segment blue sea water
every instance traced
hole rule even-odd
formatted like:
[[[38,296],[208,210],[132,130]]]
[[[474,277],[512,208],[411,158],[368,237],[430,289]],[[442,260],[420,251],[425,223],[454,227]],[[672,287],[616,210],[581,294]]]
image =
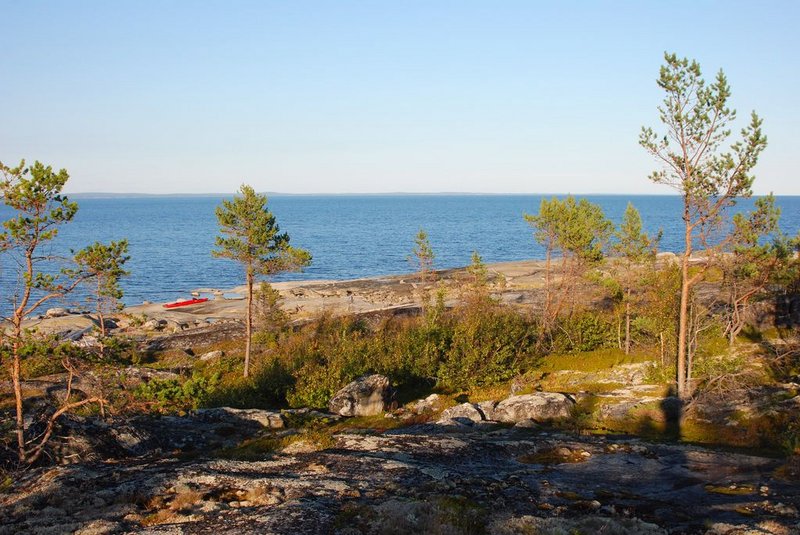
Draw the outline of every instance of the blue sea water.
[[[473,249],[479,252],[487,263],[543,257],[543,250],[533,239],[531,230],[523,218],[523,213],[536,213],[542,196],[529,195],[274,195],[269,198],[269,208],[275,213],[281,229],[289,233],[293,245],[310,250],[314,263],[303,272],[283,275],[277,280],[346,279],[414,271],[408,259],[417,231],[426,229],[436,256],[435,267],[444,268],[468,265]],[[63,256],[92,242],[129,239],[131,276],[124,280],[125,304],[173,300],[198,287],[226,289],[243,283],[243,272],[237,263],[212,257],[211,252],[218,229],[214,211],[221,199],[209,196],[158,196],[121,198],[75,198],[81,207],[73,222],[64,226],[47,252]],[[677,251],[681,248],[681,199],[676,196],[642,196],[606,195],[586,197],[601,206],[610,219],[618,224],[629,201],[640,210],[647,231],[664,230],[660,250]],[[781,227],[793,236],[800,228],[800,197],[786,197],[776,199],[782,210]],[[0,255],[0,306],[5,306],[14,284],[15,267],[8,256]],[[739,201],[736,210],[752,209],[753,199]],[[0,220],[8,218],[8,209],[1,207]]]

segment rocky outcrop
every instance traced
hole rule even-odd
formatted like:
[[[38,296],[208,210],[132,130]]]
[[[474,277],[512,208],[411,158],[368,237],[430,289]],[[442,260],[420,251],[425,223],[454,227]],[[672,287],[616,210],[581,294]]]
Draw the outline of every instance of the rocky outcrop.
[[[106,419],[86,418],[75,415],[67,415],[60,420],[54,437],[49,444],[48,457],[60,464],[68,464],[109,459],[133,457],[150,457],[162,455],[166,452],[177,452],[212,451],[221,448],[235,446],[242,441],[266,430],[280,430],[286,426],[282,413],[267,410],[221,407],[196,410],[184,416],[140,416],[131,418],[111,417]]]
[[[343,416],[370,416],[382,414],[391,402],[392,390],[388,377],[376,374],[358,378],[341,389],[329,402],[329,412]]]
[[[196,326],[180,326],[180,332],[154,337],[147,340],[144,349],[151,351],[162,351],[170,349],[189,349],[201,346],[205,346],[243,337],[245,332],[242,322],[235,320],[215,322],[210,324],[200,323],[195,319]]]
[[[199,409],[194,411],[193,416],[197,419],[204,422],[225,423],[233,425],[243,422],[254,422],[268,429],[279,429],[285,427],[285,421],[282,415],[278,412],[256,409],[239,409],[228,407],[218,407],[220,408]]]
[[[523,421],[532,420],[538,422],[569,417],[575,402],[564,394],[549,392],[540,392],[532,394],[512,396],[498,403],[492,412],[492,419],[499,422],[508,423],[518,423]]]
[[[241,533],[372,535],[382,533],[438,533],[447,534],[586,533],[660,535],[666,532],[729,535],[745,533],[778,534],[796,533],[800,500],[797,482],[774,476],[784,460],[709,450],[694,446],[645,443],[632,439],[533,432],[516,428],[455,434],[440,426],[419,425],[384,433],[344,433],[332,435],[327,446],[308,447],[308,440],[249,459],[253,441],[241,448],[244,458],[237,458],[233,448],[220,457],[212,448],[198,449],[190,456],[89,463],[30,470],[18,475],[0,497],[0,535],[29,533]],[[163,419],[159,428],[162,434],[175,437],[186,433],[179,420]],[[194,421],[199,434],[218,439],[224,430],[209,423]]]

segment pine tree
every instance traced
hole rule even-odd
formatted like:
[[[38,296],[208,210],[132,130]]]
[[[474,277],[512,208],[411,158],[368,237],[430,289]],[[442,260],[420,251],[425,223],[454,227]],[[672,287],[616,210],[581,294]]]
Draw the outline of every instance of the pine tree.
[[[713,83],[707,84],[696,61],[667,53],[657,82],[667,95],[658,110],[665,132],[659,135],[652,128],[642,128],[639,143],[662,167],[649,176],[653,182],[670,186],[683,197],[684,246],[681,256],[681,287],[677,343],[677,391],[682,398],[689,394],[687,356],[689,309],[692,289],[701,279],[711,263],[690,272],[690,259],[696,248],[704,248],[709,252],[724,245],[725,239],[719,235],[727,209],[734,205],[737,198],[750,196],[754,177],[751,173],[768,141],[761,131],[762,121],[753,111],[748,125],[741,130],[741,140],[733,143],[726,152],[722,146],[730,136],[729,124],[736,118],[736,112],[727,106],[731,91],[724,73],[720,69]]]
[[[534,237],[545,249],[545,297],[541,315],[541,325],[542,333],[539,344],[545,339],[549,339],[556,321],[567,304],[574,301],[573,291],[580,280],[603,259],[603,250],[614,226],[605,216],[601,207],[584,199],[577,201],[571,195],[562,200],[555,197],[541,200],[539,213],[532,215],[525,214],[524,217],[534,230]],[[554,262],[560,258],[559,277],[554,277]]]
[[[26,430],[21,383],[22,348],[25,342],[24,320],[52,300],[62,298],[73,290],[79,284],[93,275],[84,273],[76,273],[69,277],[53,269],[53,258],[40,250],[57,237],[60,227],[72,220],[77,212],[78,206],[61,193],[70,175],[65,169],[55,172],[52,168],[37,161],[28,167],[23,159],[19,166],[12,168],[0,163],[0,198],[15,214],[1,225],[4,229],[0,236],[0,253],[12,258],[10,263],[18,266],[18,285],[3,296],[11,301],[11,315],[0,322],[0,343],[10,345],[11,354],[10,371],[15,399],[15,429],[20,463],[34,463],[42,454],[58,418],[67,411],[90,403],[103,402],[101,398],[92,396],[76,402],[70,402],[71,370],[65,399],[61,407],[47,418],[44,433],[32,440],[26,440]],[[5,324],[9,324],[11,329],[5,330]]]
[[[633,289],[642,278],[637,276],[637,271],[641,271],[642,264],[654,261],[658,242],[660,237],[652,238],[642,231],[642,220],[639,212],[632,204],[628,203],[619,229],[615,234],[617,241],[612,245],[612,249],[615,254],[620,256],[619,260],[621,289],[625,313],[625,333],[624,350],[626,354],[630,354],[631,342],[631,321],[633,300],[632,295]]]
[[[88,246],[75,254],[74,259],[77,269],[71,273],[89,275],[92,295],[100,329],[101,336],[105,338],[106,332],[104,316],[119,309],[119,301],[124,295],[119,283],[121,278],[131,274],[122,267],[131,257],[127,255],[128,249],[128,243],[126,239],[121,241],[113,241],[108,245],[97,242]]]
[[[234,196],[233,200],[224,200],[216,210],[221,235],[216,238],[216,249],[211,253],[217,257],[226,258],[239,262],[245,271],[247,293],[246,298],[246,342],[244,364],[244,376],[249,377],[253,321],[253,288],[256,278],[260,276],[268,277],[282,272],[299,270],[311,263],[311,256],[307,251],[289,246],[289,234],[281,233],[275,217],[267,208],[267,197],[256,193],[252,186],[242,185],[239,194]]]

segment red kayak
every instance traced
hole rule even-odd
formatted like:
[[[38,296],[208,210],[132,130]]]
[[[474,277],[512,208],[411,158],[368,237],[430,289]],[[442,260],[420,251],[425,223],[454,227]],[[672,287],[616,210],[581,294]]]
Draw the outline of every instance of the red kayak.
[[[183,301],[179,301],[162,305],[163,307],[168,309],[186,306],[197,304],[205,302],[209,300],[208,298],[196,298],[192,299]]]

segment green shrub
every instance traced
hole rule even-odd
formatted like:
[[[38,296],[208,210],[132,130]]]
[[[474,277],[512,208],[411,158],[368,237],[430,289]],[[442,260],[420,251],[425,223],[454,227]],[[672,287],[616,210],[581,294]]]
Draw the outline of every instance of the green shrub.
[[[208,377],[195,373],[192,377],[183,381],[176,379],[152,379],[145,383],[140,384],[133,392],[134,397],[140,401],[152,404],[157,410],[164,411],[193,409],[203,404],[205,400],[215,389],[219,381],[219,375]]]
[[[441,385],[450,389],[465,389],[496,384],[509,380],[520,373],[532,353],[536,338],[536,331],[532,323],[520,314],[512,310],[494,306],[462,311],[463,315],[455,324],[450,345],[439,368],[438,377]]]
[[[600,313],[586,311],[560,320],[554,338],[554,352],[582,352],[615,346],[617,339],[616,324],[609,320]]]
[[[21,373],[23,378],[27,379],[65,372],[62,362],[64,358],[83,361],[91,360],[92,355],[68,342],[62,342],[54,336],[41,338],[32,336],[25,339],[20,349],[21,363]]]

